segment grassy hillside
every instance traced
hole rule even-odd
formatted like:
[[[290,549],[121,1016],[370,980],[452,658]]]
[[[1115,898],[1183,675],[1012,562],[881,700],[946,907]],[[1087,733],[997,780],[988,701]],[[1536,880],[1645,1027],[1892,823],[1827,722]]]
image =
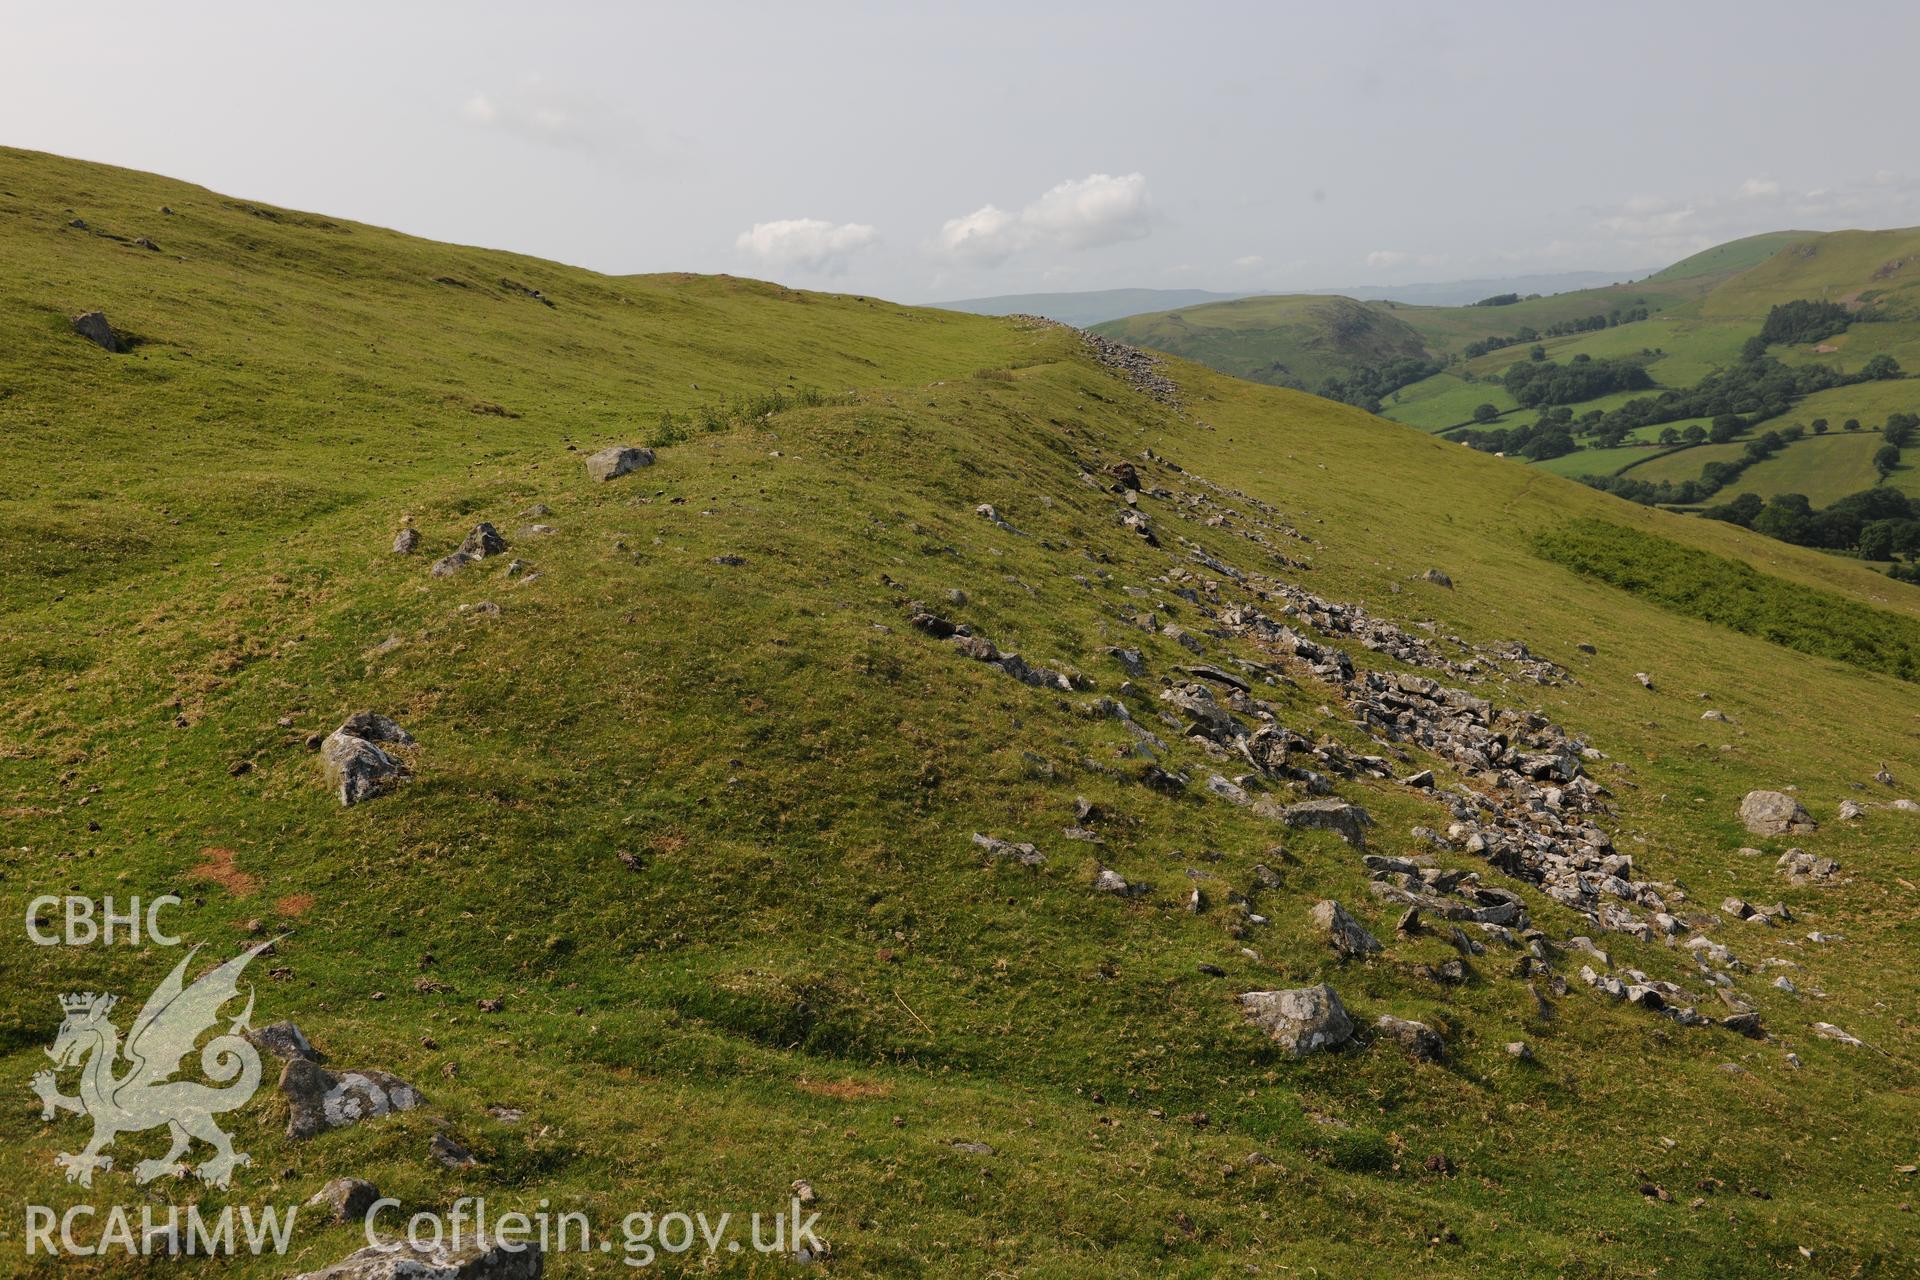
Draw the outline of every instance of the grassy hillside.
[[[1024,314],[1038,315],[1082,328],[1136,314],[1234,299],[1245,294],[1194,289],[1175,290],[1163,289],[1131,288],[1119,289],[1002,295],[931,303],[943,309],[992,316]]]
[[[0,789],[9,849],[0,907],[19,922],[36,894],[184,895],[168,923],[212,958],[278,939],[251,971],[256,1023],[293,1019],[337,1067],[384,1068],[418,1085],[425,1107],[292,1141],[273,1081],[224,1123],[252,1160],[227,1190],[127,1173],[165,1139],[124,1133],[89,1193],[54,1165],[85,1139],[77,1116],[45,1124],[27,1089],[71,990],[143,996],[179,958],[169,947],[0,947],[0,1065],[19,1090],[0,1118],[0,1193],[21,1205],[298,1203],[333,1176],[365,1177],[412,1212],[483,1194],[495,1212],[549,1203],[612,1225],[632,1211],[774,1212],[808,1181],[835,1275],[1201,1276],[1259,1274],[1896,1276],[1916,1251],[1916,816],[1883,806],[1920,778],[1920,687],[1891,673],[1920,630],[1920,604],[1864,567],[1615,499],[1328,402],[1167,360],[1178,404],[1144,394],[1073,332],[712,277],[617,278],[250,203],[148,175],[0,150]],[[1252,611],[1289,623],[1374,673],[1424,675],[1580,736],[1608,807],[1594,818],[1685,923],[1677,939],[1614,932],[1481,857],[1414,836],[1501,779],[1357,722],[1345,690],[1247,626]],[[1321,746],[1296,755],[1375,819],[1366,852],[1466,872],[1525,901],[1539,954],[1436,918],[1403,935],[1354,849],[1206,789],[1248,770],[1159,696],[1197,679]],[[1327,981],[1363,1027],[1390,1013],[1443,1031],[1445,1058],[1418,1062],[1390,1040],[1294,1060],[1244,1020],[1236,995]],[[1730,947],[1727,981],[1763,1018],[1767,1039],[1679,1023],[1589,990],[1577,936],[1722,1013],[1685,937]],[[309,743],[364,707],[395,717],[416,739],[412,776],[360,806],[338,804]],[[332,1262],[362,1238],[303,1211],[288,1257],[191,1264],[194,1275],[279,1276]],[[1030,685],[913,625],[913,601],[1072,681]],[[1822,826],[1787,840],[1745,833],[1735,811],[1749,789],[1793,785]],[[1363,606],[1433,647],[1374,650],[1299,591]],[[1341,900],[1386,949],[1341,962],[1309,919],[1319,898]],[[145,1275],[125,1259],[24,1259],[9,1216],[9,1274]],[[658,445],[656,465],[602,484],[580,456],[612,443]],[[445,578],[427,568],[484,519],[512,545]],[[1843,878],[1797,885],[1773,869],[1789,843],[1843,864]],[[75,335],[68,317],[98,307],[135,345],[115,356]],[[785,1275],[785,1261],[695,1254],[661,1268]],[[1715,910],[1727,895],[1792,908],[1791,924],[1748,925]],[[550,1258],[557,1275],[622,1275],[620,1253]],[[1122,461],[1137,468],[1150,542],[1110,484]],[[1042,867],[987,856],[972,833],[1037,845]],[[1673,562],[1702,588],[1676,601],[1638,566]],[[1308,782],[1248,776],[1253,794],[1283,805],[1307,798]],[[454,1171],[428,1154],[437,1132],[467,1143],[480,1163]],[[1101,866],[1148,890],[1122,898],[1094,888]],[[1567,673],[1535,684],[1515,641]],[[1431,766],[1440,792],[1393,781]]]
[[[1095,333],[1193,359],[1234,375],[1269,384],[1317,390],[1332,379],[1401,359],[1423,359],[1428,353],[1422,335],[1402,319],[1401,312],[1420,310],[1389,303],[1364,304],[1342,297],[1290,295],[1239,300],[1136,316],[1095,326]]]

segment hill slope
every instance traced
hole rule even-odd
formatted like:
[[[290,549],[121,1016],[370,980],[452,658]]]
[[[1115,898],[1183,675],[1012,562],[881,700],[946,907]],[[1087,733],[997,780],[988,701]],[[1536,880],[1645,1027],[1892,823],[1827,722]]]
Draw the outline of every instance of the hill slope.
[[[88,1193],[55,1166],[84,1126],[19,1104],[0,1115],[0,1186],[25,1203],[298,1203],[332,1176],[363,1176],[412,1212],[484,1194],[494,1212],[552,1204],[612,1225],[632,1211],[775,1212],[805,1179],[837,1274],[1216,1275],[1245,1266],[1338,1274],[1892,1274],[1913,1251],[1915,815],[1883,806],[1920,774],[1912,658],[1920,613],[1864,568],[1618,501],[1323,401],[1169,361],[1170,405],[1073,332],[702,277],[616,278],[230,199],[144,174],[0,151],[1,772],[10,856],[0,904],[18,921],[36,894],[183,894],[169,926],[216,957],[277,937],[254,971],[256,1023],[292,1018],[338,1067],[383,1068],[419,1085],[427,1106],[293,1140],[273,1085],[224,1122],[253,1160],[225,1191],[127,1172],[165,1139],[124,1133]],[[178,958],[168,947],[34,947],[0,947],[5,1069],[18,1082],[45,1067],[65,991],[147,992]],[[415,739],[412,776],[353,808],[334,800],[309,742],[363,707],[395,717]],[[1295,1058],[1246,1018],[1236,996],[1326,981],[1362,1031],[1347,1051]],[[1658,981],[1703,1018],[1751,1004],[1765,1040],[1602,997],[1581,969]],[[362,1233],[302,1214],[287,1258],[239,1259],[221,1274],[279,1276],[345,1255]],[[1755,837],[1734,816],[1747,790],[1793,784],[1822,825],[1816,834]],[[1368,864],[1336,834],[1268,816],[1328,790],[1372,814]],[[1341,900],[1385,950],[1343,962],[1310,914],[1323,897]],[[1542,871],[1583,822],[1623,856],[1576,876]],[[440,578],[426,567],[486,519],[511,547]],[[612,443],[656,445],[655,465],[602,484],[579,457]],[[1842,877],[1802,885],[1773,869],[1790,842],[1843,864]],[[1374,1020],[1416,1018],[1445,1036],[1441,1061],[1417,1060]],[[114,356],[72,333],[68,317],[98,307],[136,343]],[[1727,895],[1792,908],[1771,928],[1715,910]],[[468,1144],[480,1163],[451,1171],[428,1154],[436,1132]],[[1679,600],[1635,564],[1697,575]],[[591,1255],[552,1259],[561,1275],[624,1269]],[[723,1274],[769,1271],[753,1253],[716,1259]],[[1035,845],[1030,867],[974,835]],[[1396,782],[1431,767],[1437,791]]]

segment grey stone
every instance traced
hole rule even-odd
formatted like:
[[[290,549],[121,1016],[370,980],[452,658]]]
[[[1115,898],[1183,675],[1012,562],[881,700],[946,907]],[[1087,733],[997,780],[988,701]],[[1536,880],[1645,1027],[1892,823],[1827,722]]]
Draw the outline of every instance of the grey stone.
[[[536,1238],[495,1241],[482,1236],[454,1237],[437,1247],[429,1242],[416,1244],[401,1237],[366,1246],[329,1267],[296,1275],[292,1280],[540,1280],[544,1269],[544,1253]]]
[[[1445,1045],[1442,1037],[1426,1024],[1389,1015],[1383,1015],[1375,1021],[1374,1028],[1377,1034],[1395,1040],[1416,1060],[1434,1062],[1444,1057]]]
[[[108,322],[103,312],[97,310],[72,317],[71,324],[74,332],[110,352],[119,353],[126,348]]]
[[[1289,1054],[1299,1057],[1345,1045],[1353,1036],[1353,1024],[1335,992],[1326,984],[1315,987],[1248,992],[1238,998],[1246,1016]]]
[[[420,1106],[424,1100],[413,1086],[387,1072],[369,1069],[333,1073],[304,1058],[294,1058],[284,1065],[277,1087],[287,1100],[289,1118],[286,1133],[290,1139],[307,1139],[327,1129],[350,1126],[361,1121]]]
[[[341,1177],[330,1181],[305,1202],[308,1207],[323,1208],[332,1222],[343,1223],[363,1221],[367,1211],[381,1196],[373,1184],[357,1178]]]
[[[463,551],[456,551],[432,563],[430,570],[431,576],[442,577],[452,576],[467,565],[473,563],[477,558]]]
[[[1311,919],[1316,929],[1324,933],[1335,951],[1346,957],[1359,957],[1384,950],[1380,942],[1353,917],[1338,901],[1328,899],[1319,902],[1311,909]]]
[[[483,521],[476,525],[463,541],[458,551],[476,560],[503,553],[509,548],[506,540],[490,522]]]
[[[343,806],[351,806],[373,798],[407,773],[407,765],[366,739],[337,731],[328,736],[322,744],[321,755],[330,782]]]
[[[325,1061],[325,1056],[314,1049],[299,1027],[290,1021],[282,1020],[248,1031],[245,1038],[258,1049],[284,1061],[303,1059],[317,1063]]]
[[[1448,589],[1452,589],[1454,584],[1450,576],[1437,568],[1429,568],[1421,575],[1421,579]]]
[[[1014,843],[976,832],[971,835],[971,842],[984,850],[993,858],[1015,861],[1025,866],[1036,867],[1044,865],[1048,859],[1031,843]]]
[[[480,1162],[463,1143],[447,1134],[440,1132],[433,1135],[429,1143],[429,1153],[436,1162],[451,1170],[462,1170],[476,1167]]]
[[[654,464],[656,456],[651,449],[632,446],[613,446],[588,455],[583,461],[588,474],[594,480],[605,482]]]
[[[1352,846],[1364,845],[1366,827],[1373,825],[1370,816],[1361,808],[1337,799],[1318,799],[1289,805],[1283,810],[1282,817],[1287,826],[1298,829],[1314,829],[1332,831]]]
[[[1817,824],[1795,798],[1783,792],[1771,790],[1753,790],[1744,797],[1739,808],[1739,816],[1749,832],[1762,835],[1778,835],[1790,832],[1799,833],[1817,831]]]
[[[350,715],[337,729],[338,733],[363,739],[367,741],[400,745],[414,745],[415,739],[390,717],[368,710],[361,710]]]
[[[422,537],[416,529],[409,527],[401,529],[396,535],[392,545],[393,554],[406,555],[414,553],[417,549]]]

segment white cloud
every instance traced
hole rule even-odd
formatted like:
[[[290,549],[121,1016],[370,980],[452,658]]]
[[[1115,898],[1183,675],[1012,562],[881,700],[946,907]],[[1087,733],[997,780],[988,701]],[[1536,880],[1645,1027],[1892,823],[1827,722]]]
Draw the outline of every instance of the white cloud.
[[[1775,196],[1781,191],[1780,185],[1777,181],[1754,178],[1748,178],[1742,183],[1738,193],[1741,199],[1750,199]]]
[[[1366,255],[1366,265],[1371,269],[1388,269],[1404,265],[1413,261],[1413,255],[1402,251],[1392,250],[1373,250]]]
[[[549,88],[539,76],[528,76],[507,92],[475,90],[463,103],[459,113],[471,125],[517,136],[525,140],[554,146],[592,147],[603,130],[589,124],[594,120],[606,121],[607,114],[590,102]]]
[[[1084,250],[1147,237],[1152,230],[1152,201],[1144,175],[1137,173],[1118,176],[1095,173],[1083,179],[1062,181],[1014,214],[989,203],[966,215],[945,221],[936,239],[936,247],[951,256],[991,265],[1027,250]]]
[[[736,238],[735,247],[739,253],[767,266],[833,275],[843,272],[853,254],[877,242],[878,236],[874,226],[854,223],[833,224],[823,220],[802,218],[757,223]]]
[[[1243,256],[1233,260],[1233,266],[1238,269],[1247,270],[1264,266],[1266,262],[1264,257],[1256,254]]]

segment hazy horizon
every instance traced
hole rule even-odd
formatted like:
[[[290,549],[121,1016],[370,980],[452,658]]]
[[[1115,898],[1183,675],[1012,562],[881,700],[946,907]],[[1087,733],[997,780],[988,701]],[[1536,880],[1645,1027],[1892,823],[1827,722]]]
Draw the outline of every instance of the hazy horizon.
[[[824,10],[569,11],[524,30],[511,7],[337,5],[323,14],[223,6],[227,22],[156,27],[131,7],[17,11],[0,104],[4,143],[164,173],[230,193],[616,272],[728,272],[910,300],[1129,287],[1278,292],[1651,267],[1750,233],[1920,224],[1920,175],[1902,168],[1906,53],[1920,34],[1920,9],[1871,3],[1824,24],[1785,4],[1614,7],[1605,24],[1511,4],[1438,13],[1397,4],[1334,12],[1220,4],[1167,25],[1149,5],[939,13],[844,5]],[[1569,84],[1563,59],[1577,47],[1582,64],[1632,68],[1616,84]]]

